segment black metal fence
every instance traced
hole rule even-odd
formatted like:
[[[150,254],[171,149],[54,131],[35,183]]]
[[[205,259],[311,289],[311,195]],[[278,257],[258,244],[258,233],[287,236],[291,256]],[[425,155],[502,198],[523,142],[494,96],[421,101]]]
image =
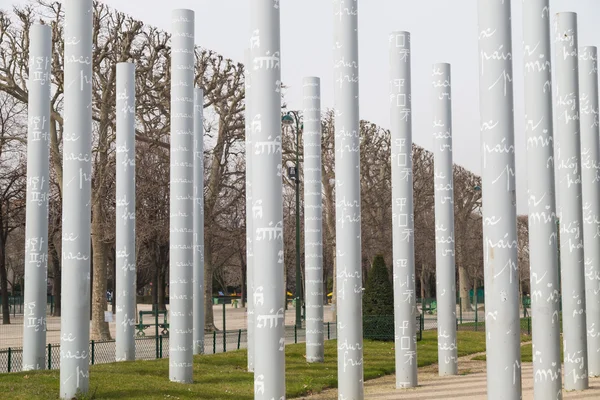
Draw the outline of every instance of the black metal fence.
[[[215,332],[205,335],[204,354],[213,354],[242,349],[247,347],[247,330],[236,330]],[[136,360],[147,360],[169,358],[169,336],[159,336],[157,337],[139,337],[135,339]],[[384,316],[363,316],[363,335],[365,339],[389,341],[394,341],[394,315]],[[115,362],[115,340],[111,341],[90,341],[90,365]],[[14,347],[0,350],[0,373],[17,372],[22,371],[22,347]],[[437,330],[437,317],[424,315],[417,315],[415,320],[417,336],[417,340],[422,340],[423,331],[432,330]],[[472,320],[463,318],[457,320],[457,331],[485,331],[485,322],[481,322],[476,315]],[[305,342],[306,336],[306,329],[293,326],[286,326],[285,333],[286,344]],[[60,362],[60,345],[47,344],[46,369],[58,369]],[[324,323],[324,336],[326,340],[337,339],[337,325],[333,322]],[[521,318],[521,334],[531,335],[531,317]]]
[[[8,309],[9,313],[12,317],[16,317],[18,315],[24,315],[25,311],[24,300],[24,296],[8,296]],[[47,295],[47,304],[46,302],[47,310],[47,314],[51,316],[54,312],[55,305],[54,296],[50,295]],[[0,306],[2,305],[2,298],[0,295]],[[0,313],[1,313],[2,307],[0,307]]]
[[[204,354],[211,354],[237,350],[247,347],[247,330],[239,330],[215,332],[205,335]],[[159,336],[157,337],[143,337],[135,339],[136,360],[147,360],[169,358],[169,336]],[[110,341],[90,341],[90,365],[115,362],[115,340]],[[22,372],[22,347],[14,347],[0,350],[0,373],[15,372]],[[48,343],[46,357],[46,369],[58,369],[60,364],[60,345]],[[285,332],[286,344],[305,342],[306,334],[305,329],[294,326],[286,326]],[[329,322],[324,324],[324,339],[329,340],[336,338],[336,323]]]
[[[376,316],[370,315],[368,316],[363,316],[363,337],[367,339],[385,341],[393,341],[395,338],[395,332],[394,315],[378,315]],[[421,315],[417,315],[415,321],[416,335],[418,341],[422,340],[423,324],[423,319]]]

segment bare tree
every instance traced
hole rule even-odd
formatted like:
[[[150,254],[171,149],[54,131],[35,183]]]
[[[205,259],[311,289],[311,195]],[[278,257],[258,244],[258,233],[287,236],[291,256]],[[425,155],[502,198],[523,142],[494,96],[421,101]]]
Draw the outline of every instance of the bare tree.
[[[481,179],[477,176],[462,167],[454,165],[454,198],[456,261],[458,268],[459,294],[461,301],[463,311],[470,311],[469,300],[469,288],[468,267],[470,263],[470,258],[475,255],[466,249],[470,248],[469,235],[473,219],[480,217],[479,213],[481,205]],[[483,236],[470,239],[482,241]],[[483,268],[482,263],[479,267]]]
[[[105,339],[111,337],[105,322],[107,280],[114,266],[115,184],[115,65],[123,60],[136,62],[136,123],[137,205],[136,228],[138,238],[137,283],[139,290],[151,283],[158,303],[164,309],[168,293],[169,235],[168,228],[170,103],[170,34],[115,11],[100,2],[94,2],[93,115],[92,247],[93,255],[92,338]],[[245,221],[244,66],[209,50],[197,48],[195,84],[204,89],[207,119],[205,141],[205,300],[206,330],[214,329],[212,300],[213,290],[242,285],[245,274]],[[60,283],[63,112],[63,31],[64,15],[61,2],[37,0],[27,6],[15,7],[11,13],[0,12],[0,92],[23,109],[27,102],[27,86],[29,30],[32,23],[39,21],[51,26],[53,34],[52,83],[56,89],[51,100],[50,140],[52,169],[51,174],[49,250],[49,275],[59,305]],[[361,184],[363,276],[366,280],[373,256],[381,252],[392,266],[390,132],[368,121],[361,121]],[[422,292],[431,292],[435,266],[433,207],[433,158],[431,153],[418,146],[413,146],[414,214],[417,269]],[[476,221],[481,193],[472,189],[479,184],[479,178],[460,167],[455,167],[456,242],[461,298],[468,292],[468,274],[479,261],[471,252],[477,241],[472,224]],[[323,114],[322,165],[324,236],[324,274],[330,278],[335,303],[335,239],[334,110],[325,110]],[[284,226],[286,278],[289,289],[302,282],[295,281],[295,208],[294,183],[283,173],[285,214]],[[285,134],[282,141],[284,165],[295,157],[295,135]],[[10,132],[11,142],[23,146],[25,135]],[[17,188],[25,175],[22,169],[11,187]],[[24,222],[10,216],[11,226]],[[23,161],[10,161],[16,166]],[[302,163],[302,145],[299,150]]]
[[[528,219],[528,215],[519,215],[517,218],[517,235],[518,239],[517,260],[519,268],[519,298],[521,299],[520,303],[522,304],[522,299],[525,293],[530,293],[530,279],[529,256],[529,242]]]
[[[8,295],[7,246],[9,242],[9,235],[19,228],[23,228],[24,218],[26,179],[26,158],[23,143],[26,129],[23,123],[25,116],[25,107],[11,97],[0,92],[0,290],[2,298],[2,306],[3,324],[10,324],[10,318],[8,304]]]
[[[134,61],[136,65],[137,120],[136,141],[152,146],[157,157],[168,165],[169,133],[170,51],[168,34],[109,8],[102,3],[94,2],[93,104],[94,144],[92,223],[93,274],[92,337],[105,340],[110,335],[104,319],[107,268],[111,268],[108,256],[114,244],[114,162],[115,64],[122,61]],[[233,168],[235,155],[240,152],[239,142],[243,135],[243,69],[241,65],[226,59],[214,52],[198,48],[196,52],[197,64],[196,82],[205,92],[205,107],[211,107],[217,112],[219,123],[217,134],[209,137],[213,140],[207,148],[209,174],[206,185],[206,223],[210,226],[228,206],[230,197],[240,196],[239,187],[234,184],[244,173]],[[62,160],[61,155],[63,127],[62,113],[63,73],[63,30],[64,15],[61,3],[44,0],[37,0],[34,4],[23,7],[14,7],[12,14],[0,12],[0,91],[8,94],[22,104],[27,103],[27,77],[29,28],[33,22],[38,20],[51,26],[53,33],[52,83],[56,87],[51,103],[51,153],[53,170],[60,194],[62,182]],[[212,293],[213,248],[218,247],[218,237],[212,238],[209,233],[207,240],[207,299],[211,301]],[[163,255],[157,258],[163,268],[168,259],[164,254],[164,242],[157,238],[154,249]],[[54,239],[50,252],[60,254],[59,243]],[[207,314],[207,328],[212,326],[212,307]],[[58,274],[54,274],[55,287],[59,287]],[[168,168],[154,172],[168,174]],[[161,273],[162,281],[166,282],[165,273]]]

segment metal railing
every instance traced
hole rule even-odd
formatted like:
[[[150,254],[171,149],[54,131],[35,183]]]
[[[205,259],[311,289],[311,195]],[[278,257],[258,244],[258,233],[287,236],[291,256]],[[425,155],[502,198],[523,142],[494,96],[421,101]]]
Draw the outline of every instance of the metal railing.
[[[212,354],[219,353],[247,348],[247,330],[240,329],[238,330],[213,332],[205,335],[204,354]],[[144,337],[135,339],[135,360],[146,360],[169,358],[169,336],[159,336],[157,337]],[[90,365],[116,362],[115,355],[115,341],[92,341],[90,343],[89,355]],[[17,372],[22,371],[22,347],[10,347],[0,351],[0,373]],[[58,369],[60,365],[60,344],[47,344],[46,361],[45,365],[47,369]],[[304,342],[306,337],[305,328],[299,328],[295,326],[286,326],[285,335],[287,344]],[[324,340],[336,339],[336,324],[328,321],[324,326]]]
[[[216,331],[205,335],[204,354],[214,354],[247,348],[247,331],[243,329],[226,331]],[[159,336],[157,337],[136,337],[135,342],[136,360],[146,360],[169,358],[169,336]],[[383,316],[363,316],[363,338],[373,340],[394,341],[394,315],[385,315]],[[90,365],[115,362],[115,340],[109,341],[90,341]],[[22,347],[10,347],[0,351],[0,373],[15,372],[22,372]],[[418,314],[415,320],[417,336],[417,340],[422,340],[423,331],[437,330],[437,317]],[[457,331],[485,331],[485,322],[475,316],[472,320],[463,317],[462,320],[457,318]],[[48,344],[46,355],[46,369],[58,369],[60,365],[60,344]],[[285,327],[285,338],[287,344],[304,342],[306,338],[305,328],[299,328],[294,325]],[[323,327],[325,340],[337,339],[337,328],[335,322],[326,322]],[[531,335],[531,317],[521,318],[521,334]]]
[[[18,315],[25,315],[24,296],[8,296],[8,307],[9,313],[12,317],[16,317]],[[54,312],[55,305],[54,296],[50,295],[47,295],[47,314],[51,316]],[[2,298],[0,295],[0,306],[2,305]],[[2,311],[2,306],[0,308],[0,315]]]

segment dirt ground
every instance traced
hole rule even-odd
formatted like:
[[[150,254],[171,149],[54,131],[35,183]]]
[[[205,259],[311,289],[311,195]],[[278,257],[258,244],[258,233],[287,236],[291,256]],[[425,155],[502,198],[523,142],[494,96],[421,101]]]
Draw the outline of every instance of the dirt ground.
[[[438,399],[451,400],[458,399],[487,400],[486,379],[486,361],[471,360],[475,355],[459,358],[459,375],[451,377],[438,377],[437,364],[419,369],[419,387],[411,389],[395,389],[395,376],[391,375],[365,382],[365,398],[381,400],[434,400]],[[600,399],[600,378],[590,378],[590,390],[575,392],[563,392],[564,400],[587,399]],[[533,369],[531,363],[523,363],[522,370],[523,400],[533,400]],[[329,390],[320,394],[302,398],[306,400],[337,400],[337,390]]]

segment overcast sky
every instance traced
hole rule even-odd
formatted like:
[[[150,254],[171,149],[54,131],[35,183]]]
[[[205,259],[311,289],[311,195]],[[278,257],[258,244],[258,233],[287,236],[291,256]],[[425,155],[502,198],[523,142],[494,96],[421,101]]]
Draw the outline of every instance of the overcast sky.
[[[388,84],[388,33],[401,29],[411,32],[412,60],[413,141],[428,149],[432,148],[430,92],[430,80],[431,64],[438,62],[452,63],[452,78],[454,161],[479,174],[481,169],[479,139],[478,88],[477,0],[359,0],[360,116],[389,129]],[[282,80],[288,87],[285,100],[291,109],[301,108],[301,83],[304,76],[319,76],[322,83],[322,107],[333,107],[332,0],[281,0],[281,54]],[[244,62],[244,49],[248,46],[250,0],[100,0],[151,25],[170,30],[170,11],[175,8],[189,8],[196,11],[196,43],[237,61]],[[522,22],[522,0],[512,0],[513,44],[518,207],[520,213],[527,213],[525,161],[524,111],[523,106]],[[600,30],[596,28],[600,17],[600,0],[551,0],[551,13],[569,11],[578,12],[579,45],[600,45]],[[4,8],[13,3],[25,4],[28,0],[0,0],[0,7]]]

